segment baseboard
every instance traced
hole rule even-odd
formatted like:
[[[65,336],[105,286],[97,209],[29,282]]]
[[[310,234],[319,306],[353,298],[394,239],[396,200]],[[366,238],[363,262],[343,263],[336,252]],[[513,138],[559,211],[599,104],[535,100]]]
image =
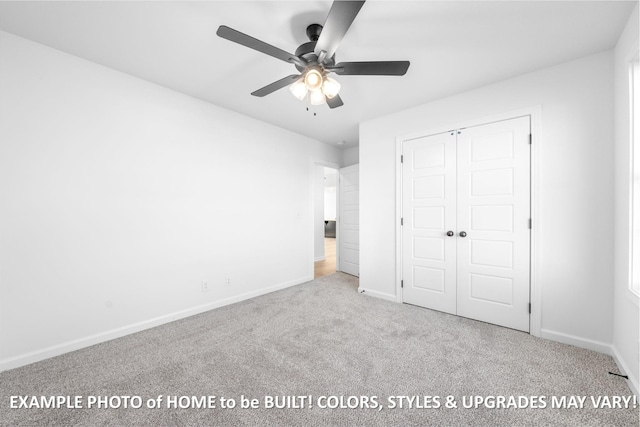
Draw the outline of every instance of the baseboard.
[[[612,356],[620,371],[622,373],[629,377],[627,383],[631,391],[637,396],[639,396],[638,378],[634,377],[622,358],[614,345],[605,343],[555,331],[551,331],[546,329],[541,329],[541,333],[540,337],[554,341],[586,349],[595,351]]]
[[[628,376],[627,384],[628,384],[631,390],[636,396],[640,397],[639,391],[639,387],[638,378],[634,377],[629,368],[622,358],[618,351],[616,346],[612,345],[611,348],[611,355],[618,366],[620,372]]]
[[[324,256],[320,256],[322,257],[318,257],[314,259],[314,262],[317,262],[326,260],[326,257]]]
[[[582,348],[595,351],[606,354],[611,354],[611,344],[572,335],[546,329],[542,328],[541,331],[540,337],[543,338],[558,342],[571,345]]]
[[[359,286],[358,291],[361,295],[362,294],[382,299],[387,300],[393,302],[397,302],[396,295],[389,294],[376,291],[360,287]]]
[[[63,343],[10,358],[5,359],[0,361],[0,372],[16,368],[57,356],[73,351],[118,338],[178,320],[202,313],[207,311],[253,298],[313,280],[313,275],[301,278],[265,288],[241,294],[165,315],[101,333]]]

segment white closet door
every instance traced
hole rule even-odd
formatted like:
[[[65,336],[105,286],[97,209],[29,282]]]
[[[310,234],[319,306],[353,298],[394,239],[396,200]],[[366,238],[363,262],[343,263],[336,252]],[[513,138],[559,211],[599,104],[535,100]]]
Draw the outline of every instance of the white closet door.
[[[359,164],[339,169],[339,196],[338,239],[338,261],[337,270],[359,277]]]
[[[528,116],[460,130],[458,135],[457,150],[458,189],[457,194],[457,314],[462,316],[529,332],[529,322],[530,202],[530,121]]]
[[[403,298],[404,302],[454,314],[456,310],[456,236],[447,236],[447,231],[456,232],[456,138],[454,133],[448,132],[403,142],[402,205],[403,224],[402,228]]]

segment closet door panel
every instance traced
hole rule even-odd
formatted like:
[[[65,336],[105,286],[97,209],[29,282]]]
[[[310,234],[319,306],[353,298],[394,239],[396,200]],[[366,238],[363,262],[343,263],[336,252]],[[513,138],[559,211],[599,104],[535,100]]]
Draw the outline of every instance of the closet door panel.
[[[447,231],[455,231],[456,201],[456,152],[455,135],[446,133],[405,141],[402,148],[404,157],[402,179],[402,212],[404,224],[402,228],[402,256],[403,298],[404,302],[454,314],[456,309],[456,256],[455,237],[447,236]]]
[[[529,228],[530,208],[530,150],[529,139],[530,129],[529,116],[465,129],[459,132],[457,142],[457,220],[458,224],[457,247],[457,298],[456,311],[458,315],[529,332],[529,288],[530,232]]]

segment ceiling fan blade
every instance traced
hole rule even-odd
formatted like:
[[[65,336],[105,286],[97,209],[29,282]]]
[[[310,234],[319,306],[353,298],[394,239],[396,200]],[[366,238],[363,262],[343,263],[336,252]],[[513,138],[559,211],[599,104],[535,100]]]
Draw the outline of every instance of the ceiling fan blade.
[[[330,67],[326,67],[327,70],[334,72],[339,75],[377,75],[400,76],[405,75],[410,65],[410,61],[371,61],[369,62],[342,62]]]
[[[290,75],[266,86],[251,93],[252,96],[262,97],[267,95],[291,84],[297,80],[302,76],[300,75]]]
[[[330,99],[328,97],[326,100],[327,104],[331,109],[339,107],[345,104],[343,102],[339,95],[337,95]]]
[[[345,1],[335,0],[332,5],[314,50],[314,53],[319,56],[323,50],[326,52],[325,58],[332,58],[340,42],[350,27],[356,16],[366,1]]]
[[[217,35],[223,38],[250,48],[266,54],[289,63],[295,63],[304,67],[306,63],[296,56],[283,50],[273,46],[255,38],[221,24],[216,33]]]

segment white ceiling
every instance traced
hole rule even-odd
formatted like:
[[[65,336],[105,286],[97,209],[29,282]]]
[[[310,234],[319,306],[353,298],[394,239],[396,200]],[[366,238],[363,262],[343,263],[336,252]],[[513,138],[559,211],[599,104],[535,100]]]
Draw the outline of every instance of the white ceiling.
[[[332,1],[236,1],[57,2],[0,2],[0,29],[264,121],[333,145],[346,140],[345,147],[358,145],[358,126],[360,122],[613,47],[637,1],[392,1],[370,0],[365,4],[337,51],[336,61],[409,60],[412,64],[404,77],[370,76],[334,76],[342,84],[341,97],[346,105],[332,110],[326,106],[310,107],[293,97],[286,88],[263,98],[252,97],[251,92],[296,71],[294,66],[218,37],[215,33],[219,25],[226,25],[290,52],[306,41],[305,27],[313,22],[323,24]]]

